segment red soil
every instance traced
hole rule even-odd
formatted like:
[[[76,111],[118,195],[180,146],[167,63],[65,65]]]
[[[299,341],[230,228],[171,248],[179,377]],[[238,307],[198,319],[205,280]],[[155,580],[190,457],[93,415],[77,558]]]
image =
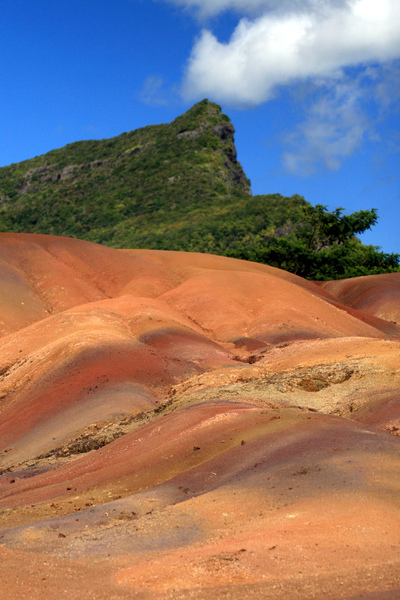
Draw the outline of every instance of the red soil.
[[[58,598],[212,598],[337,599],[365,597],[369,600],[400,598],[399,439],[400,328],[395,325],[398,274],[317,285],[271,267],[215,256],[156,251],[119,251],[84,242],[47,236],[0,234],[0,320],[2,339],[0,356],[0,571],[3,582],[0,597],[51,600]]]
[[[393,274],[378,275],[352,279],[328,282],[323,284],[323,288],[345,304],[371,315],[377,316],[390,322],[400,323],[400,273],[391,273]]]

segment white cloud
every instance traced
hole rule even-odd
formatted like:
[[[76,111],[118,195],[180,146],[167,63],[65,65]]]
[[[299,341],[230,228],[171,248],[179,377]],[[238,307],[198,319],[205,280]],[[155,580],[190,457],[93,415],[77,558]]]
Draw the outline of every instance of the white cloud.
[[[375,125],[390,112],[398,111],[400,100],[400,26],[400,0],[166,0],[194,11],[203,19],[215,16],[224,11],[234,11],[239,14],[238,23],[228,42],[222,43],[209,28],[204,28],[195,43],[186,66],[181,92],[186,99],[192,101],[207,97],[211,100],[243,108],[259,105],[274,97],[284,88],[309,90],[303,106],[303,118],[285,138],[283,160],[285,170],[292,173],[308,175],[321,166],[333,170],[339,168],[343,160],[354,153],[366,139],[376,139]]]
[[[176,92],[175,87],[167,86],[162,76],[157,75],[151,75],[146,78],[142,89],[139,94],[140,100],[144,103],[153,106],[165,106],[173,104],[176,100]]]
[[[283,161],[285,169],[292,174],[308,176],[319,166],[334,170],[339,168],[343,159],[353,154],[367,136],[373,137],[373,127],[369,120],[363,106],[369,88],[363,88],[362,81],[347,82],[334,85],[329,82],[322,87],[314,102],[308,107],[304,121],[297,126],[296,130],[285,138],[284,143],[289,149],[283,154]]]
[[[309,94],[301,90],[303,98],[297,95],[296,102],[301,104],[304,115],[303,121],[299,123],[291,133],[283,136],[283,144],[286,149],[283,155],[283,164],[286,171],[298,175],[310,175],[320,166],[333,170],[339,168],[343,160],[354,153],[366,139],[382,143],[379,133],[380,124],[384,121],[388,114],[398,112],[400,107],[400,60],[380,66],[375,65],[348,75],[344,74],[337,80],[330,79],[320,80],[309,87]],[[398,131],[394,130],[386,134],[384,142],[392,150],[399,151]]]
[[[170,0],[170,2],[188,9],[194,9],[200,17],[206,17],[213,16],[225,11],[229,10],[238,12],[242,14],[251,15],[272,10],[282,12],[292,11],[301,12],[312,10],[325,10],[327,6],[343,6],[348,4],[349,0]]]
[[[228,43],[220,43],[210,30],[203,30],[192,51],[188,64],[182,88],[183,95],[190,101],[207,96],[217,101],[240,106],[257,105],[271,98],[279,86],[318,77],[337,76],[343,68],[374,62],[384,62],[400,56],[400,0],[311,0],[304,2],[286,0],[277,8],[278,3],[274,0],[248,0],[245,5],[244,0],[215,0],[212,5],[209,0],[173,0],[185,6],[196,6],[205,13],[215,7],[214,12],[230,8],[249,13],[250,10],[263,9],[262,15],[252,19],[242,18]]]
[[[376,67],[370,67],[367,71],[368,75],[376,80],[375,93],[375,98],[381,108],[381,112],[395,109],[398,109],[400,100],[400,64],[397,60],[396,62],[384,65],[380,68]]]

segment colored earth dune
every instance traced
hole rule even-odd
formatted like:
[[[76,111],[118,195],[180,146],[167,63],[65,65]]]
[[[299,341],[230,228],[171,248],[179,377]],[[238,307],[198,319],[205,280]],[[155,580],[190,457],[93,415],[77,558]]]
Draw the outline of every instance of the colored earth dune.
[[[116,250],[78,240],[27,234],[0,234],[0,598],[9,599],[242,599],[399,599],[400,587],[400,273],[317,284],[272,267],[216,256],[162,251]]]

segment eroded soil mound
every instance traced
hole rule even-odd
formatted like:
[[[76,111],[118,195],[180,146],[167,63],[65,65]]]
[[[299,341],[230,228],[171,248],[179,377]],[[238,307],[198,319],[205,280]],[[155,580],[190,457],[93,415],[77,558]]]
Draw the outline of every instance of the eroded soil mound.
[[[271,267],[215,256],[157,251],[118,251],[81,241],[45,236],[0,234],[0,292],[0,568],[4,598],[54,599],[59,598],[260,598],[283,599],[396,598],[400,596],[400,476],[400,329],[394,321],[398,277],[380,276],[319,285]]]
[[[383,275],[375,275],[344,280],[327,282],[323,284],[323,288],[336,297],[340,302],[369,314],[376,316],[396,324],[400,323],[400,273],[392,273]]]

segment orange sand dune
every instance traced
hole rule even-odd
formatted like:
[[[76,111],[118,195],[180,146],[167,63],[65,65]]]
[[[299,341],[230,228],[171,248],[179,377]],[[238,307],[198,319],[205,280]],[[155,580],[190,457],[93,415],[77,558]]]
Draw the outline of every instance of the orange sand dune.
[[[3,459],[3,468],[40,455],[65,443],[71,438],[80,434],[88,425],[134,414],[155,407],[173,383],[208,368],[231,363],[225,349],[190,328],[190,323],[153,300],[143,301],[125,296],[114,300],[108,300],[83,306],[49,317],[3,339],[4,374],[0,386],[3,401],[0,407],[0,451],[12,446]]]
[[[107,553],[116,593],[120,586],[157,593],[162,597],[172,590],[198,590],[205,599],[209,585],[215,598],[227,585],[233,597],[241,597],[243,585],[257,586],[261,598],[307,597],[303,586],[325,591],[335,563],[334,577],[344,591],[353,591],[360,582],[360,564],[369,566],[361,585],[387,585],[388,570],[392,572],[391,586],[400,573],[393,551],[400,543],[398,486],[395,478],[400,466],[397,438],[333,417],[307,414],[292,409],[265,411],[251,407],[222,404],[196,407],[163,418],[70,465],[12,484],[4,491],[1,506],[20,506],[20,516],[35,522],[3,532],[3,544],[10,549],[49,552],[58,559],[100,560]],[[368,574],[380,572],[386,574],[385,580],[368,581]],[[48,519],[37,522],[37,513],[41,509]],[[296,581],[294,596],[284,595]]]
[[[400,330],[398,317],[399,274],[362,278],[319,285],[272,267],[216,256],[160,251],[116,250],[77,240],[24,234],[0,234],[0,597],[51,600],[62,598],[198,599],[255,598],[290,600],[363,598],[389,600],[400,597],[400,477]]]
[[[319,286],[275,268],[221,257],[158,251],[119,251],[78,240],[31,234],[0,234],[1,257],[0,282],[4,304],[2,308],[2,334],[14,331],[45,317],[79,305],[128,294],[135,297],[163,298],[165,302],[172,304],[196,323],[197,317],[208,334],[221,335],[224,339],[231,333],[240,337],[244,332],[264,338],[279,339],[306,337],[343,335],[343,330],[355,335],[381,336],[382,330],[392,335],[399,335],[400,329],[393,327],[389,330],[386,322],[352,311],[353,319],[346,316],[347,307],[334,308],[335,299]],[[229,320],[233,319],[235,325],[225,331],[219,327],[210,330],[212,315],[206,317],[214,298],[198,297],[197,292],[202,285],[208,285],[206,292],[218,294],[218,307],[213,306],[216,320],[230,306]],[[274,322],[278,319],[284,321],[284,331],[275,331]],[[266,328],[258,321],[273,311]],[[19,274],[10,290],[9,284],[11,271]],[[321,297],[328,302],[319,302]]]
[[[166,279],[162,269],[140,258],[132,257],[125,253],[80,240],[68,239],[41,235],[0,233],[1,258],[0,263],[1,334],[17,330],[50,314],[57,313],[78,305],[114,297],[121,295],[125,286],[129,286],[136,291],[136,296],[151,297],[169,289],[170,285]]]
[[[328,282],[323,284],[323,288],[338,299],[340,302],[374,316],[379,317],[393,323],[400,323],[400,273],[394,273],[390,274],[376,275],[366,277],[335,281]]]
[[[131,250],[123,252],[145,259],[161,267],[167,268],[177,283],[171,291],[172,296],[184,294],[183,300],[189,301],[190,295],[195,295],[192,288],[198,285],[197,279],[204,275],[210,288],[214,282],[223,289],[223,283],[227,284],[218,300],[218,306],[224,299],[228,306],[232,297],[245,311],[245,316],[241,315],[242,321],[248,321],[247,311],[258,313],[261,303],[266,303],[269,309],[274,311],[277,319],[282,319],[284,327],[289,331],[274,333],[270,332],[271,337],[292,339],[314,337],[315,332],[322,333],[321,323],[317,324],[318,316],[317,314],[312,325],[307,319],[303,330],[297,321],[301,308],[306,312],[312,314],[312,309],[305,304],[299,309],[292,295],[290,302],[279,315],[275,302],[284,303],[289,290],[294,291],[285,282],[295,284],[298,293],[300,288],[321,299],[358,320],[379,330],[379,337],[382,333],[398,337],[400,332],[399,328],[386,320],[359,311],[350,305],[338,302],[337,298],[321,286],[290,273],[270,266],[218,256],[200,254],[147,250]],[[331,315],[332,322],[328,321],[327,325],[334,328],[338,313],[332,310]],[[293,325],[285,309],[289,309],[297,313]],[[250,280],[252,293],[244,294],[244,288]],[[181,287],[178,287],[176,276],[180,277]],[[371,331],[365,328],[365,335],[371,335]],[[204,310],[199,298],[200,312]],[[263,293],[260,294],[260,280]],[[247,296],[243,304],[243,296]],[[242,341],[245,345],[247,337]],[[295,332],[289,330],[298,328]],[[271,318],[270,326],[274,322]],[[237,291],[239,296],[236,301]],[[235,311],[235,305],[231,308]]]

